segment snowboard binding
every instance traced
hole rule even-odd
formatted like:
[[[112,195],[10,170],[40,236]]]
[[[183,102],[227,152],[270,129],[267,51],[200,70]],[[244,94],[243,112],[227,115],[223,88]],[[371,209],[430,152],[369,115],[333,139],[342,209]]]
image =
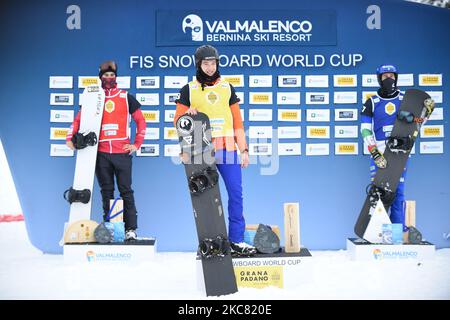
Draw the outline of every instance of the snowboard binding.
[[[395,153],[399,153],[399,152],[403,153],[407,153],[411,151],[412,147],[413,147],[414,141],[410,136],[406,137],[389,137],[386,142],[386,144],[391,151]]]
[[[192,195],[197,195],[203,193],[206,189],[214,187],[218,182],[218,174],[216,170],[211,167],[209,167],[204,170],[200,172],[193,174],[189,179],[189,189]]]
[[[65,191],[63,195],[64,199],[67,201],[71,204],[74,202],[80,202],[86,204],[90,201],[91,196],[91,192],[89,189],[77,190],[76,190],[71,187]]]
[[[366,188],[366,192],[369,197],[370,204],[374,209],[379,199],[381,199],[381,200],[385,206],[390,206],[393,202],[395,198],[395,193],[385,188],[381,188],[371,183]]]
[[[95,132],[91,132],[85,135],[81,134],[83,133],[78,133],[74,134],[71,140],[77,150],[83,149],[87,147],[88,146],[92,146],[96,145],[98,140],[96,135]]]
[[[217,237],[213,239],[209,238],[204,239],[200,242],[198,250],[199,253],[202,258],[209,259],[217,257],[219,258],[229,254],[230,252],[230,246],[229,241],[225,238],[221,236],[217,236]]]

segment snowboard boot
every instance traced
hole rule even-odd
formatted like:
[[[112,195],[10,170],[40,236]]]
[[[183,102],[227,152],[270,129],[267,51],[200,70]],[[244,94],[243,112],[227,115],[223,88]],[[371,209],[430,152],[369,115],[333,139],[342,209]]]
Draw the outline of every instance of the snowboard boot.
[[[125,237],[125,241],[133,241],[137,240],[137,235],[136,230],[132,229],[130,229],[126,231]]]
[[[236,242],[230,242],[231,253],[232,255],[247,256],[253,256],[257,251],[255,247],[248,244],[244,242],[234,243]]]

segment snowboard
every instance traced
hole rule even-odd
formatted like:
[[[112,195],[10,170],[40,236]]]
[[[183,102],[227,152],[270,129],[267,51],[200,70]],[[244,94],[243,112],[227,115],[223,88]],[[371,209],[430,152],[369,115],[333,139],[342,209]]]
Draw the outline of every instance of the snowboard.
[[[104,90],[98,86],[87,86],[80,97],[81,115],[78,141],[82,140],[81,147],[84,143],[86,146],[81,149],[77,149],[74,179],[72,187],[64,193],[64,197],[70,204],[69,223],[80,220],[89,220],[91,216],[92,191],[93,187],[98,146],[98,139],[102,120],[105,97]]]
[[[212,142],[210,122],[206,114],[200,112],[195,115],[183,115],[177,120],[176,125],[186,177],[191,198],[199,245],[198,252],[202,265],[205,287],[207,296],[216,296],[229,294],[237,292],[237,288],[224,214],[219,187],[219,175],[216,167],[214,147]]]
[[[355,234],[361,238],[366,239],[365,234],[378,200],[381,199],[387,213],[395,197],[396,190],[410,153],[419,132],[428,108],[434,109],[434,102],[426,92],[416,89],[409,89],[406,92],[400,105],[391,135],[386,141],[386,148],[383,154],[387,162],[386,168],[378,168],[372,183],[367,189],[367,196],[356,223],[354,229]]]

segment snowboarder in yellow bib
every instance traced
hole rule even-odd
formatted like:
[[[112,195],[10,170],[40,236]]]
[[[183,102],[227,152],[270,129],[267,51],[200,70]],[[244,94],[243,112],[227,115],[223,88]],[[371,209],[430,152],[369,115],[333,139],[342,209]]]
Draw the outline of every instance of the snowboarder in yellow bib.
[[[198,47],[195,53],[196,73],[196,80],[190,82],[181,89],[174,119],[174,125],[182,114],[195,114],[200,111],[209,117],[210,121],[217,167],[225,183],[229,198],[228,205],[229,236],[232,252],[239,254],[252,254],[256,252],[255,248],[244,242],[245,220],[243,214],[242,175],[241,168],[245,168],[249,165],[248,147],[246,141],[244,128],[239,106],[239,101],[234,88],[230,83],[221,79],[218,68],[219,62],[219,55],[217,50],[208,44]],[[237,154],[237,147],[240,152],[240,160]]]

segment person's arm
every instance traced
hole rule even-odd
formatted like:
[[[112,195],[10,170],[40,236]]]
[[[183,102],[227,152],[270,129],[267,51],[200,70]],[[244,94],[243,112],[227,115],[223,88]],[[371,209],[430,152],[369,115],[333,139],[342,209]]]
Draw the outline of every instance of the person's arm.
[[[132,153],[139,149],[143,142],[145,136],[146,126],[144,117],[140,108],[141,104],[137,101],[135,97],[128,93],[127,96],[129,112],[131,116],[135,122],[137,127],[137,132],[133,144],[128,144],[124,145],[123,149],[131,154]]]
[[[174,118],[174,126],[176,126],[176,123],[179,117],[180,117],[187,112],[190,108],[190,101],[189,90],[189,86],[187,83],[180,91],[180,96],[176,101],[176,110]]]
[[[380,168],[385,168],[387,164],[386,160],[377,147],[376,142],[373,131],[373,122],[372,124],[373,116],[373,102],[370,97],[364,104],[361,113],[361,134],[365,143],[367,144],[370,153],[376,165]]]
[[[230,84],[231,93],[229,102],[233,120],[234,139],[237,146],[241,154],[241,167],[247,167],[249,163],[248,152],[248,145],[246,141],[245,131],[243,123],[239,105],[240,100],[236,95],[234,87]]]
[[[81,108],[80,110],[75,117],[73,122],[66,136],[66,144],[70,149],[74,150],[76,148],[75,147],[72,141],[72,138],[74,134],[78,133],[80,125],[81,113]]]

